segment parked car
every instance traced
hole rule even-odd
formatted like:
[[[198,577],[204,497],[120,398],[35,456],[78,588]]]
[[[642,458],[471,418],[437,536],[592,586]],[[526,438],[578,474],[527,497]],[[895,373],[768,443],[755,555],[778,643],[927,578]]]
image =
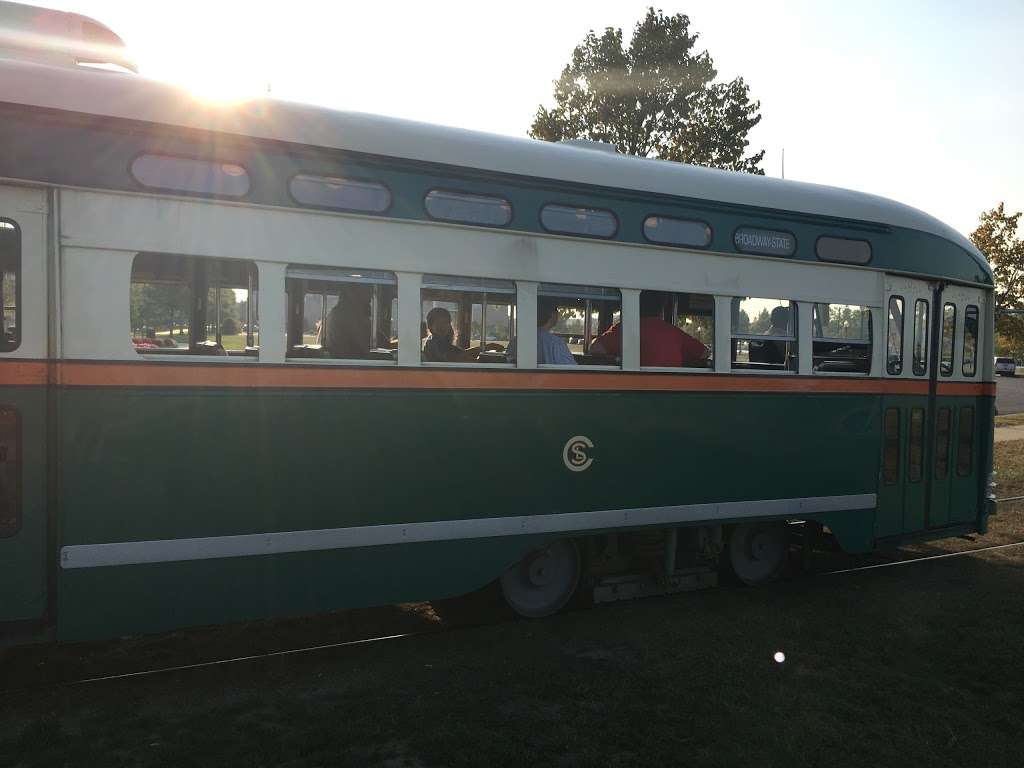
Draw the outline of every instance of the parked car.
[[[995,357],[995,371],[997,375],[1015,376],[1016,372],[1016,363],[1015,359],[1007,357]]]

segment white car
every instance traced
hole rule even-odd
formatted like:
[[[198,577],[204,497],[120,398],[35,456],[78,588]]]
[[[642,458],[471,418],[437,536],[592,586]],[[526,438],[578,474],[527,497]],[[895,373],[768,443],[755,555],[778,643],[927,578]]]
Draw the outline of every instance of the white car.
[[[1016,363],[1015,359],[1007,357],[995,357],[995,371],[997,375],[1015,376],[1016,370]]]

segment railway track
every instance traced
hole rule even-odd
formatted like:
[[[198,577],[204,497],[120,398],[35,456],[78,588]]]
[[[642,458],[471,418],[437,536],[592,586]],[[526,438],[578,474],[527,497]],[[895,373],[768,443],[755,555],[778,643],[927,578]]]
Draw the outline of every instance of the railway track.
[[[8,695],[25,691],[51,688],[74,687],[99,683],[148,677],[253,662],[265,661],[276,658],[291,657],[333,650],[391,642],[411,638],[442,634],[454,629],[465,629],[488,624],[484,622],[479,624],[461,624],[457,627],[430,629],[334,642],[196,662],[186,664],[165,666],[122,673],[92,676],[60,681],[53,681],[32,685],[0,690],[0,695]],[[1000,550],[1024,547],[1024,541],[1020,541],[972,548],[961,551],[914,557],[854,567],[815,572],[809,575],[815,577],[839,575],[959,557]],[[997,499],[997,503],[1010,503],[1024,501],[1024,495]]]

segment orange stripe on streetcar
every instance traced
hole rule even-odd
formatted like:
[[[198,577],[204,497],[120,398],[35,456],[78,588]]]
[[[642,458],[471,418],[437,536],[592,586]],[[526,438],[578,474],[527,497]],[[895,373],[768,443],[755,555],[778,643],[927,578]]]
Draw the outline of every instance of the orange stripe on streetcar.
[[[30,361],[7,360],[0,362],[0,386],[40,386],[52,383],[49,379],[51,364],[46,361]]]
[[[527,370],[482,371],[473,369],[407,368],[382,367],[378,368],[343,367],[261,366],[246,364],[225,364],[196,365],[167,363],[61,363],[61,383],[67,386],[192,387],[307,389],[413,389],[627,391],[829,393],[879,394],[927,394],[927,382],[874,379],[816,378],[777,376]]]
[[[747,392],[926,395],[929,387],[924,380],[701,374],[650,372],[604,372],[534,370],[499,370],[376,367],[305,367],[298,365],[219,364],[70,362],[22,361],[9,360],[0,362],[0,386],[38,386],[54,383],[66,386],[107,387],[209,387],[255,389],[419,389],[712,392]],[[938,394],[946,396],[995,396],[995,383],[946,382],[938,384]]]

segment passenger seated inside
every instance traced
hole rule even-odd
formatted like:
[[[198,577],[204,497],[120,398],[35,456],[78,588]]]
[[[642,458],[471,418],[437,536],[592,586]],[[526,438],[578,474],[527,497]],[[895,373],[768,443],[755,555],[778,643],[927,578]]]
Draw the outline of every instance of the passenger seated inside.
[[[646,367],[704,367],[708,351],[704,344],[663,319],[667,294],[656,291],[642,291],[640,298],[640,365]],[[621,357],[621,322],[613,325],[590,346],[593,354],[603,354]]]
[[[538,332],[537,353],[538,364],[546,364],[575,365],[577,364],[564,339],[551,333],[559,318],[558,306],[556,300],[545,298],[538,298],[537,303]]]
[[[368,358],[370,340],[372,333],[370,312],[371,286],[349,283],[342,285],[338,300],[327,316],[324,338],[324,346],[331,358]]]
[[[759,342],[750,342],[749,358],[751,362],[784,366],[787,362],[787,352],[788,342],[773,340],[767,340]],[[790,309],[785,306],[778,306],[771,310],[770,319],[770,326],[766,334],[770,336],[791,336],[790,323]]]
[[[427,313],[426,323],[429,334],[423,346],[422,354],[424,362],[473,362],[477,360],[479,348],[469,349],[462,349],[454,344],[455,336],[449,311],[442,307],[434,307]]]

